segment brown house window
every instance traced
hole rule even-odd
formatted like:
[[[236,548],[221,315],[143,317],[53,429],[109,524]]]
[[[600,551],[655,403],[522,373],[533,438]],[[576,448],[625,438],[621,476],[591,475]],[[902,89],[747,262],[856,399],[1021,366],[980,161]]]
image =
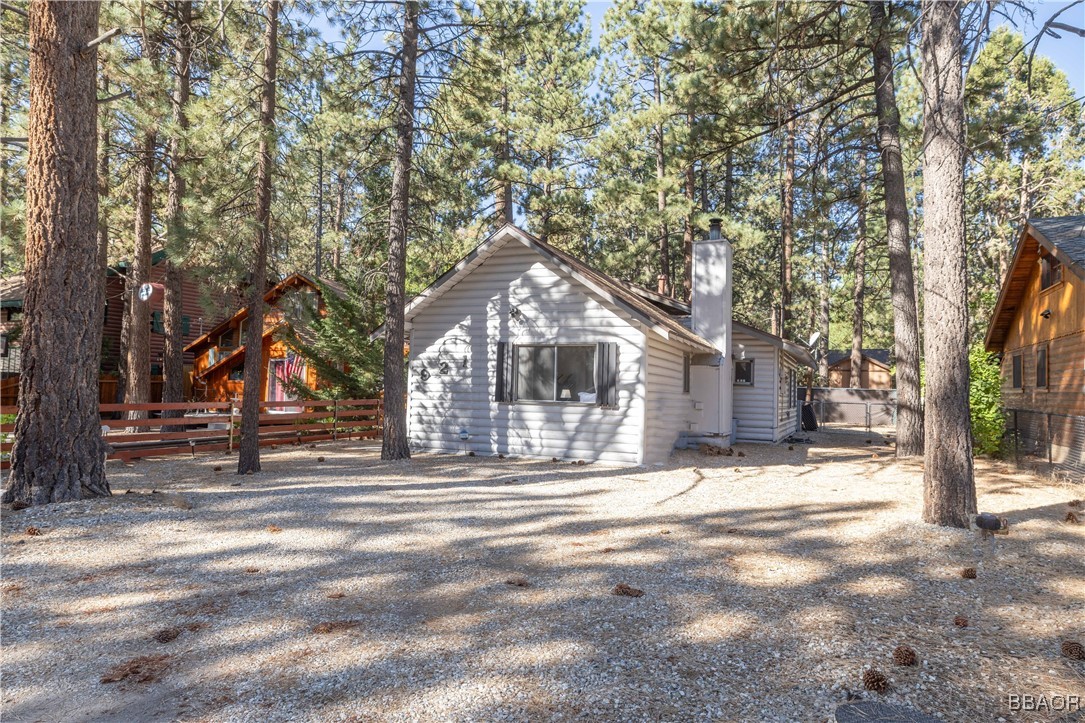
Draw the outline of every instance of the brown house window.
[[[1022,355],[1018,354],[1012,356],[1012,389],[1021,389],[1023,377],[1022,372]]]
[[[1052,256],[1045,256],[1040,259],[1041,269],[1041,290],[1045,290],[1061,282],[1062,278],[1062,267],[1060,262]]]
[[[1038,348],[1036,354],[1036,384],[1037,388],[1046,388],[1048,385],[1048,365],[1047,361],[1048,347],[1045,345]]]

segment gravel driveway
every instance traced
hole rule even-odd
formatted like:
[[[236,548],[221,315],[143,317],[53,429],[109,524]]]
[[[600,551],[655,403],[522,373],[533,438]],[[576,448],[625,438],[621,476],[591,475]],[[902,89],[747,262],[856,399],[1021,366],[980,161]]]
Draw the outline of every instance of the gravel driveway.
[[[978,463],[979,508],[1009,516],[1012,534],[984,544],[974,534],[920,525],[921,470],[917,462],[897,463],[879,436],[826,433],[797,448],[739,445],[733,458],[678,452],[666,467],[622,469],[528,460],[422,455],[406,463],[383,463],[373,447],[346,443],[265,451],[263,473],[238,478],[225,456],[109,464],[114,498],[3,513],[3,717],[4,721],[527,720],[826,720],[849,695],[907,704],[948,721],[1067,720],[1065,711],[1020,717],[1005,704],[1008,694],[1085,694],[1085,665],[1059,656],[1061,640],[1085,640],[1085,525],[1063,522],[1071,499],[1085,497],[1085,488],[1041,479],[996,463]],[[892,688],[882,695],[862,690],[863,671],[873,665],[888,674]],[[891,651],[904,642],[918,651],[918,667],[894,667]],[[611,594],[619,582],[644,591],[640,598]],[[977,580],[960,577],[963,567],[978,568]]]

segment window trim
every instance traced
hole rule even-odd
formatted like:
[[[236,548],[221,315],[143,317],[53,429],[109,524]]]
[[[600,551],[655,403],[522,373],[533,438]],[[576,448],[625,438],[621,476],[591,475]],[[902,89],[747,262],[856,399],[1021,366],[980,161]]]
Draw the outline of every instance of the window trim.
[[[735,385],[752,387],[755,386],[756,375],[755,377],[755,359],[736,359],[734,364],[733,379],[733,384]],[[738,381],[738,364],[749,364],[750,370],[749,377],[749,381]]]
[[[577,399],[562,400],[557,398],[557,348],[562,347],[568,347],[587,348],[591,349],[593,357],[592,372],[592,379],[594,383],[598,378],[600,360],[598,350],[598,344],[589,342],[538,343],[533,341],[526,343],[510,343],[512,383],[512,398],[510,402],[514,404],[526,404],[576,406],[600,406],[598,402],[581,401]],[[519,355],[517,351],[521,348],[554,348],[554,363],[553,386],[554,399],[527,399],[519,396]],[[599,392],[597,388],[596,393],[597,400]]]

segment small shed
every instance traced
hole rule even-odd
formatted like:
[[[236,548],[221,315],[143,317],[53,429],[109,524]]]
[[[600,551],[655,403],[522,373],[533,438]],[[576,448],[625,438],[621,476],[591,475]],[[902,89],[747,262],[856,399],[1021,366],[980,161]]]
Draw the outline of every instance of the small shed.
[[[890,360],[891,354],[890,349],[862,349],[861,354],[860,381],[856,386],[852,382],[851,350],[831,350],[827,358],[829,370],[828,387],[835,388],[889,389],[896,388]]]

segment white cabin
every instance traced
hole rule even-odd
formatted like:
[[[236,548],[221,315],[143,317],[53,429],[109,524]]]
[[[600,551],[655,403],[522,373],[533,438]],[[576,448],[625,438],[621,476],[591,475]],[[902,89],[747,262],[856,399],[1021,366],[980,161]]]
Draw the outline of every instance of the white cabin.
[[[408,367],[408,424],[411,447],[420,450],[597,461],[631,465],[664,462],[674,448],[703,443],[726,446],[733,441],[777,442],[798,430],[799,413],[795,401],[795,370],[812,362],[804,348],[731,320],[731,243],[719,238],[717,224],[710,239],[695,243],[692,306],[616,280],[511,225],[505,225],[409,303],[405,312],[410,348]]]

